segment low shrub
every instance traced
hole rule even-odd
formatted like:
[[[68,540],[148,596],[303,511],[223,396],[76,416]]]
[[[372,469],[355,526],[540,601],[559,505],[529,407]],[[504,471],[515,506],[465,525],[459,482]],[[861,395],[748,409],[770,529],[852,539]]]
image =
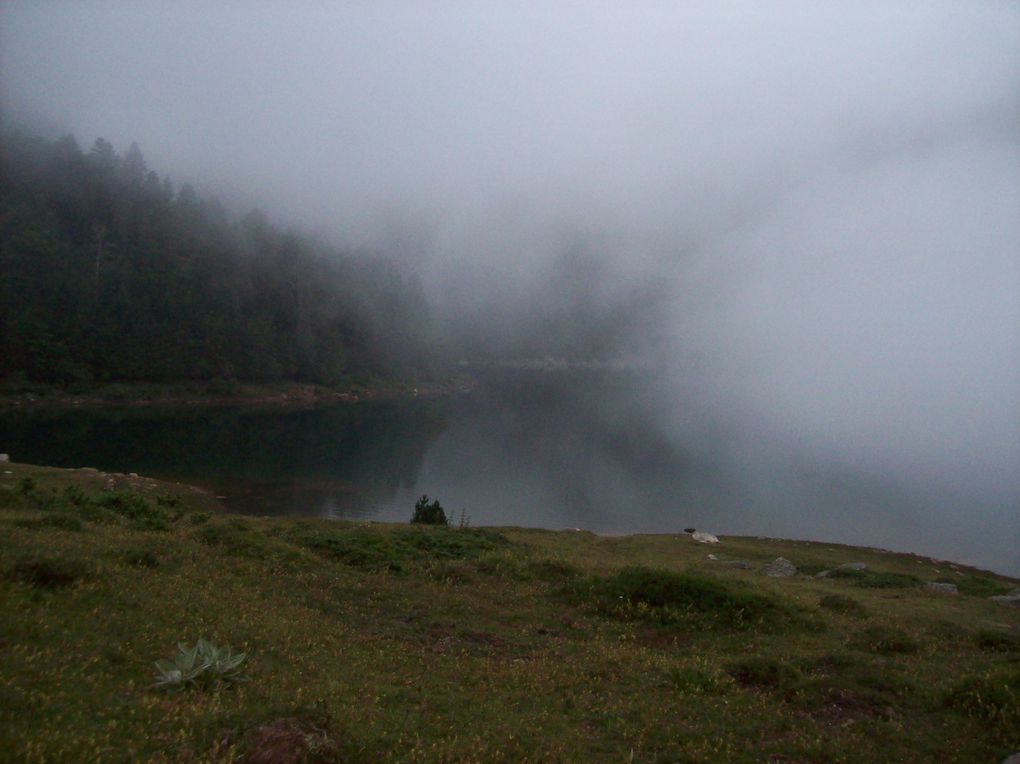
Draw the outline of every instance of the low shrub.
[[[850,643],[853,647],[882,655],[908,654],[917,653],[921,645],[904,632],[898,629],[884,626],[871,626],[860,633]]]
[[[1013,588],[1011,584],[1005,583],[992,577],[969,574],[958,577],[945,577],[935,580],[940,583],[951,583],[956,585],[960,594],[985,598],[1005,594]]]
[[[348,526],[328,527],[305,525],[296,525],[286,536],[287,540],[324,556],[363,570],[384,570],[394,572],[405,572],[410,564],[471,559],[508,543],[504,536],[494,531],[478,529],[455,530],[443,528],[386,529],[367,526]]]
[[[798,678],[799,672],[793,667],[774,658],[763,656],[753,656],[729,663],[726,670],[733,679],[743,686],[765,689],[776,689],[790,684]]]
[[[31,556],[22,558],[14,562],[7,572],[7,577],[12,580],[39,588],[52,590],[69,587],[90,577],[92,572],[90,566],[81,560],[58,557],[41,557]]]
[[[1000,630],[985,629],[978,632],[974,637],[976,645],[982,650],[999,651],[1020,651],[1020,634],[1012,633]]]
[[[715,694],[724,692],[733,684],[730,677],[706,665],[682,665],[669,668],[666,673],[666,678],[669,685],[682,692],[696,694]]]
[[[154,502],[139,494],[127,491],[115,491],[90,500],[91,504],[100,509],[107,510],[128,520],[131,527],[142,530],[165,531],[170,529],[177,518],[177,514],[172,510],[161,504],[158,500]]]
[[[585,579],[572,588],[574,595],[602,615],[623,619],[639,619],[667,625],[688,623],[739,629],[758,628],[768,630],[815,626],[802,612],[774,597],[757,593],[740,584],[721,581],[692,573],[682,573],[642,567],[627,567],[608,577]]]
[[[833,612],[858,618],[862,618],[868,615],[867,609],[857,601],[849,597],[837,594],[830,594],[822,597],[819,602],[820,607],[829,610]]]
[[[572,564],[557,560],[546,559],[528,562],[525,567],[527,575],[535,579],[549,583],[561,583],[575,579],[580,575],[580,570]]]
[[[126,552],[123,558],[128,565],[138,568],[155,568],[159,566],[159,559],[155,552],[150,549],[133,549]]]
[[[39,518],[23,519],[15,522],[16,526],[32,529],[53,529],[79,532],[83,530],[84,526],[79,518],[68,513],[60,512],[62,513],[49,514]]]
[[[954,685],[944,696],[944,705],[966,716],[983,719],[993,723],[1000,724],[1007,728],[1020,728],[1020,670],[1014,669],[1009,672],[1001,672],[969,677]]]
[[[217,547],[231,555],[259,559],[269,556],[273,550],[271,542],[265,537],[242,520],[234,518],[223,522],[209,523],[197,526],[192,535],[200,541],[210,546]]]
[[[921,586],[924,582],[915,575],[890,572],[875,572],[867,570],[845,569],[836,569],[830,573],[829,578],[846,580],[853,585],[863,588],[912,588]]]

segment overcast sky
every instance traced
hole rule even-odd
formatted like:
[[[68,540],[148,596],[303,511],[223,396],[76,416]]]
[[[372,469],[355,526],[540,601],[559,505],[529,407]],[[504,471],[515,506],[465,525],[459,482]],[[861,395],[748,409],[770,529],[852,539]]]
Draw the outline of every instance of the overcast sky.
[[[838,458],[939,479],[983,481],[1011,501],[1020,497],[1020,9],[1016,2],[851,2],[487,3],[33,2],[0,5],[0,96],[5,117],[75,134],[85,148],[102,135],[122,151],[137,140],[153,169],[242,205],[261,204],[278,223],[298,222],[345,242],[393,250],[420,270],[430,287],[469,316],[494,315],[506,323],[544,288],[551,264],[573,247],[600,262],[598,299],[612,306],[654,282],[662,301],[638,326],[659,361],[673,365],[678,391],[693,385],[712,393],[699,404],[728,411]]]

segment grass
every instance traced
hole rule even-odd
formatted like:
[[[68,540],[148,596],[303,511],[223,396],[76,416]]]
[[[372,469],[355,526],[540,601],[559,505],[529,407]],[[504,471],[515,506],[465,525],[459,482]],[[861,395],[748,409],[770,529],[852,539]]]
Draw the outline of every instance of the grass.
[[[587,533],[510,529],[466,529],[230,516],[209,496],[182,486],[128,476],[111,476],[15,464],[0,481],[0,761],[455,761],[760,762],[1000,761],[1017,748],[1020,700],[1020,612],[987,600],[1018,583],[993,574],[908,555],[782,540],[722,538],[724,554],[760,565],[781,555],[809,572],[863,560],[868,576],[774,578],[713,563],[704,548],[684,536],[600,537]],[[242,684],[160,692],[152,663],[201,638],[248,653]],[[957,597],[931,595],[922,584],[944,578],[963,584]]]

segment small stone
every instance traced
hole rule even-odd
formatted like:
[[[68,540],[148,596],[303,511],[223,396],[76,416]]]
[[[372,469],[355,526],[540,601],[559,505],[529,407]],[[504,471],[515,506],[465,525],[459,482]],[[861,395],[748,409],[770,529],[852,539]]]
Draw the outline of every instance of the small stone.
[[[845,563],[840,565],[835,569],[838,570],[866,571],[868,567],[866,563],[860,562],[853,562],[851,563]]]
[[[773,577],[791,577],[797,575],[797,568],[792,562],[782,557],[778,557],[772,562],[768,564],[763,568],[763,572],[767,575]]]
[[[722,563],[739,569],[748,570],[752,569],[752,564],[746,560],[742,560],[737,559],[733,560],[727,560],[721,561]]]
[[[958,594],[958,588],[956,584],[939,582],[928,582],[925,587],[929,591],[937,593],[954,595]]]
[[[0,463],[4,463],[5,464],[10,462],[10,459],[9,454],[5,453],[0,453]]]
[[[1001,764],[1020,764],[1020,751],[1009,756],[1002,761]]]
[[[992,596],[989,599],[1000,604],[1020,608],[1020,594],[1011,594],[1007,595]]]
[[[719,539],[715,535],[704,532],[694,532],[691,537],[697,541],[703,543],[719,543]]]

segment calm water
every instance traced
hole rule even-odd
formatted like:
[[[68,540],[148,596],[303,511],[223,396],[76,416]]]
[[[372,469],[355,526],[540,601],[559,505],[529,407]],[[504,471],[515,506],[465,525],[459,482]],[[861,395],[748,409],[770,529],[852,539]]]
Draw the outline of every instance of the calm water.
[[[213,489],[236,511],[258,514],[297,514],[395,521],[408,520],[415,500],[422,492],[438,498],[455,520],[463,511],[474,525],[515,525],[588,529],[600,533],[676,532],[690,526],[714,532],[818,539],[911,551],[976,564],[1004,573],[1020,574],[1020,516],[1005,500],[922,490],[879,476],[832,469],[777,444],[754,442],[738,429],[699,420],[679,404],[663,408],[664,397],[652,380],[618,374],[517,372],[487,379],[474,394],[451,400],[371,403],[285,413],[231,408],[175,411],[111,410],[6,415],[0,418],[0,451],[9,452],[15,461],[139,473],[185,480]]]

